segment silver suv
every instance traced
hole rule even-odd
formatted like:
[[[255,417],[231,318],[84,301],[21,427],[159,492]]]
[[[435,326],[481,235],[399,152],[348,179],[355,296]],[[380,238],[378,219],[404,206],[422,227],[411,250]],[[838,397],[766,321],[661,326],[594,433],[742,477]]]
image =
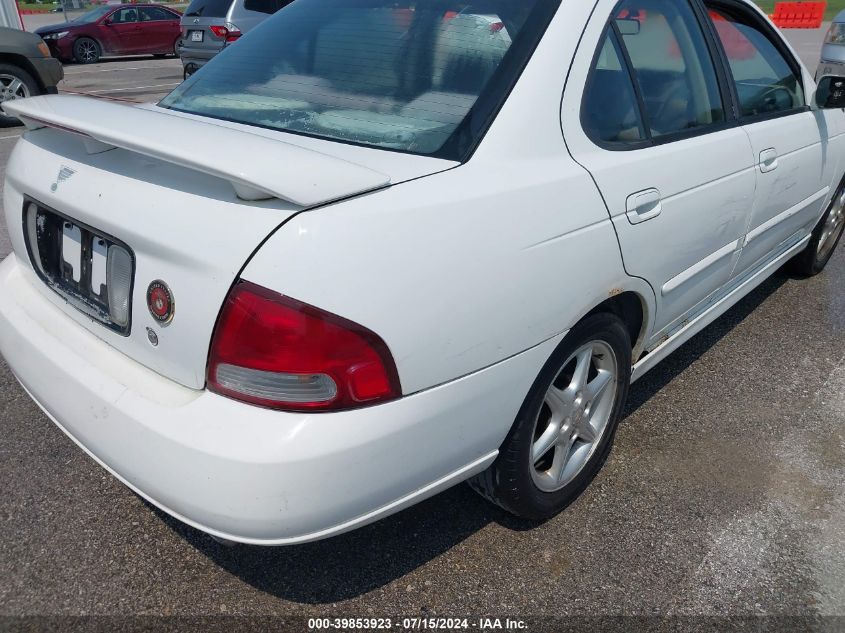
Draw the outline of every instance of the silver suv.
[[[289,4],[292,0],[192,0],[181,20],[182,38],[177,47],[183,66],[185,78],[197,70],[229,44],[235,41],[270,15]]]

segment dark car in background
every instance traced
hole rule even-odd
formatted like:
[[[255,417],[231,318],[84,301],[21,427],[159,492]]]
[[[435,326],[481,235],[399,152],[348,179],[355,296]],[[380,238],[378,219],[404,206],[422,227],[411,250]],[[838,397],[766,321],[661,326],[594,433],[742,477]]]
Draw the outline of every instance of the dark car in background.
[[[48,45],[53,56],[65,61],[75,61],[82,64],[95,63],[104,55],[178,55],[176,47],[181,34],[180,23],[181,15],[176,11],[159,5],[145,4],[124,4],[97,7],[72,21],[39,28],[35,31]]]
[[[5,102],[37,95],[57,92],[56,86],[63,77],[63,69],[58,60],[52,58],[48,49],[38,36],[20,30],[0,27],[0,106]],[[17,119],[5,115],[0,109],[0,127],[17,124]]]
[[[293,0],[192,0],[185,12],[181,22],[182,36],[179,51],[186,77],[197,70],[229,44],[235,41],[269,16],[290,3]]]

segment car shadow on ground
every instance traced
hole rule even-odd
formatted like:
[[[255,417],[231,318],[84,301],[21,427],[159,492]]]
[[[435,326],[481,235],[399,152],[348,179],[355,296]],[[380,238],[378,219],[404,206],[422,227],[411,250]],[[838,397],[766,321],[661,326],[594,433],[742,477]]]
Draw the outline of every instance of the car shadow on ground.
[[[517,519],[485,501],[465,485],[460,485],[398,514],[352,532],[319,542],[295,546],[271,548],[241,545],[227,546],[149,506],[171,529],[219,566],[260,590],[289,601],[311,604],[327,604],[354,598],[397,580],[460,544],[479,530],[494,522],[508,529],[520,531],[535,528],[539,524]],[[774,275],[708,328],[683,346],[648,374],[632,388],[625,418],[629,417],[687,367],[716,344],[791,278],[782,271]]]

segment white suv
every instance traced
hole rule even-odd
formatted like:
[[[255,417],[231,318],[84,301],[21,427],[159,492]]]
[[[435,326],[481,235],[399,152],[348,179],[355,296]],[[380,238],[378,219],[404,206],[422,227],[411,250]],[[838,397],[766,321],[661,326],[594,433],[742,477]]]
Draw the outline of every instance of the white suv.
[[[0,267],[0,349],[23,386],[61,428],[122,481],[165,511],[220,538],[259,544],[288,544],[324,538],[375,520],[463,481],[519,517],[546,518],[562,510],[592,479],[609,453],[630,385],[788,261],[805,276],[822,271],[844,230],[845,79],[824,77],[819,87],[766,16],[746,0],[366,0],[295,0],[155,105],[129,105],[70,96],[34,98],[4,106],[29,126],[7,164],[4,206],[14,251]]]

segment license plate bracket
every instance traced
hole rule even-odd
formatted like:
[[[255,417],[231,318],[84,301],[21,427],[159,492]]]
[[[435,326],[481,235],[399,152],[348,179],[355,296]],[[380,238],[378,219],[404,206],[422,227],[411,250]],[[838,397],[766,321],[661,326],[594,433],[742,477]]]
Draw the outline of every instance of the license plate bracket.
[[[124,336],[131,333],[131,302],[134,283],[135,259],[131,249],[123,242],[101,231],[27,198],[24,203],[23,226],[26,246],[32,266],[44,283],[70,305],[110,329]],[[108,261],[112,249],[115,260],[124,267],[120,272],[129,274],[112,275]]]

